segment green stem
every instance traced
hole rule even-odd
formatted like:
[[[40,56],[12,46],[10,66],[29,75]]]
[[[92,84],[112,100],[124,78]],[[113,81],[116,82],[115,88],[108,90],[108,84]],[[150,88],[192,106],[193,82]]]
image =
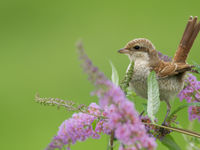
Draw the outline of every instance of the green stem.
[[[174,127],[163,126],[161,125],[150,123],[145,123],[143,124],[153,125],[158,127],[163,128],[177,132],[188,135],[195,137],[200,138],[200,134],[193,131],[188,130]]]

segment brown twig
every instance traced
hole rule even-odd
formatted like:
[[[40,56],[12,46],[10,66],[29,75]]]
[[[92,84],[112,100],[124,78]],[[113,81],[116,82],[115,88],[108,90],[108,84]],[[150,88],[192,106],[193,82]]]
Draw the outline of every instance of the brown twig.
[[[156,124],[150,123],[143,123],[145,124],[152,125],[162,128],[174,131],[184,134],[199,138],[200,138],[200,133],[196,133],[196,132],[184,129],[174,127],[170,127]]]
[[[110,150],[113,150],[114,138],[114,130],[111,131],[110,142]]]

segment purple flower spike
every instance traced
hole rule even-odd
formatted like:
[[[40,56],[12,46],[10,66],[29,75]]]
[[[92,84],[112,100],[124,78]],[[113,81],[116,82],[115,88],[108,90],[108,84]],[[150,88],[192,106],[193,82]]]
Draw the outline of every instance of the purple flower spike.
[[[200,81],[197,81],[196,77],[191,74],[188,74],[188,76],[186,80],[185,81],[186,85],[184,89],[178,94],[178,96],[182,102],[183,99],[186,99],[188,103],[196,101],[199,101],[200,95],[199,91],[200,89]]]
[[[158,51],[158,55],[160,59],[166,62],[170,62],[172,59],[172,58],[166,55],[165,55]]]
[[[184,89],[178,94],[179,99],[182,101],[183,99],[187,100],[188,103],[195,102],[200,102],[200,81],[197,81],[196,77],[191,74],[188,74],[188,76],[186,80],[185,81],[186,84]],[[198,106],[190,106],[188,109],[189,116],[189,120],[191,120],[191,121],[195,119],[198,119],[200,122],[200,107]]]
[[[73,144],[74,144],[78,141],[83,141],[90,137],[96,139],[100,138],[100,133],[103,132],[104,132],[104,121],[100,121],[96,124],[96,128],[94,130],[93,128],[93,124],[95,120],[97,120],[96,114],[97,115],[101,116],[101,112],[100,108],[97,104],[93,103],[92,102],[88,108],[88,114],[84,113],[73,114],[72,118],[69,119],[64,121],[59,128],[59,130],[57,134],[58,135],[54,137],[52,141],[48,146],[46,150],[52,150],[57,148],[61,149],[64,145],[68,145],[68,149],[70,149],[70,145]],[[110,131],[110,129],[106,128],[106,132]]]
[[[200,122],[200,107],[198,106],[190,106],[188,110],[189,116],[189,120],[191,121],[195,119],[198,119]]]

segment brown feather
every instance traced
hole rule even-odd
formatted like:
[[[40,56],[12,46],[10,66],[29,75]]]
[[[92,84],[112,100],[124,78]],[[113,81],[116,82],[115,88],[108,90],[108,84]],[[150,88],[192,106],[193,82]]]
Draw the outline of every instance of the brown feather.
[[[186,63],[186,61],[188,54],[189,53],[194,41],[196,38],[200,30],[200,21],[198,24],[197,21],[197,17],[192,18],[191,16],[189,19],[183,35],[180,43],[174,57],[173,62],[176,63],[180,62],[182,63]]]
[[[167,77],[172,76],[183,73],[187,71],[192,71],[193,66],[189,65],[190,64],[181,63],[165,62],[161,60],[157,66],[152,69],[157,73],[157,75],[162,78],[163,78]]]

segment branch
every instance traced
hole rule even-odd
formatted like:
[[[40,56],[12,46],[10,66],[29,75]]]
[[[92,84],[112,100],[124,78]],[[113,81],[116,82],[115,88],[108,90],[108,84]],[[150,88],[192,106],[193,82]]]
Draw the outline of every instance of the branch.
[[[110,142],[110,150],[113,150],[114,137],[114,130],[111,131]]]
[[[158,127],[170,130],[184,134],[199,138],[200,138],[200,134],[193,131],[188,130],[175,127],[170,127],[156,124],[150,123],[144,123],[144,124],[157,126]]]

